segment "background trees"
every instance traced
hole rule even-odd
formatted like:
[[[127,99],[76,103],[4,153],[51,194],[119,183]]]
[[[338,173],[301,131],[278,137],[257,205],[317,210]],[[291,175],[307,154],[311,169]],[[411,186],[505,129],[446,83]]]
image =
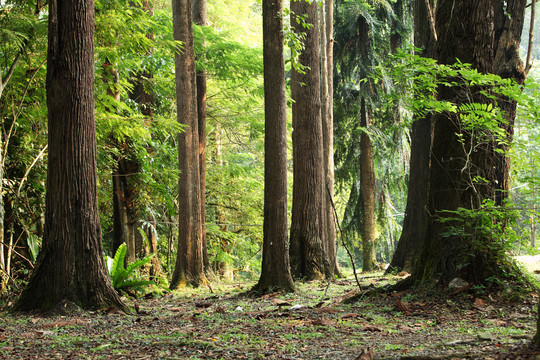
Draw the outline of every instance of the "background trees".
[[[294,106],[294,116],[278,129],[286,132],[287,162],[279,153],[281,168],[289,177],[287,210],[291,215],[291,250],[300,252],[299,229],[309,229],[326,256],[316,255],[319,273],[328,276],[333,272],[333,211],[331,207],[333,159],[336,163],[336,185],[334,202],[346,242],[352,245],[360,266],[364,253],[373,255],[364,263],[390,261],[398,238],[419,239],[426,229],[417,218],[427,215],[418,189],[428,189],[412,172],[408,181],[409,155],[413,164],[421,160],[426,175],[431,119],[435,113],[442,113],[443,96],[419,104],[422,94],[448,90],[441,82],[449,73],[428,60],[404,54],[412,40],[412,1],[349,1],[325,2],[324,10],[304,1],[293,2],[292,17],[284,17],[286,48],[284,53],[286,88],[293,91],[286,106]],[[95,70],[98,181],[98,199],[105,251],[110,256],[115,247],[114,223],[131,226],[132,260],[156,251],[164,269],[164,278],[171,274],[178,252],[177,208],[187,197],[178,195],[178,140],[174,135],[184,127],[176,121],[176,96],[173,84],[175,44],[172,28],[170,4],[164,1],[132,3],[96,1]],[[207,234],[207,268],[229,280],[234,276],[256,279],[261,271],[263,242],[265,135],[277,140],[265,127],[264,92],[262,47],[261,6],[247,1],[209,1],[206,26],[193,25],[195,65],[200,74],[206,72],[206,127],[199,113],[199,130],[206,129],[206,147],[202,145],[205,134],[198,133],[199,178],[200,210],[201,235]],[[4,142],[4,251],[0,253],[7,285],[12,284],[7,275],[23,278],[34,263],[43,238],[45,159],[49,156],[44,125],[45,27],[41,20],[48,9],[13,0],[0,10],[1,34],[5,44],[0,50],[4,84],[0,105]],[[516,252],[528,249],[520,239],[535,242],[537,217],[534,207],[539,194],[529,179],[537,177],[533,157],[515,161],[515,173],[509,173],[507,157],[497,155],[497,151],[507,152],[508,145],[501,142],[490,146],[497,150],[492,160],[498,170],[495,202],[501,203],[508,188],[522,209],[518,228],[508,224],[505,228],[520,232],[508,242]],[[507,8],[494,7],[493,63],[492,72],[507,78],[520,78],[516,59],[518,15],[509,20],[501,10],[514,11],[522,2],[507,2]],[[513,135],[518,142],[512,153],[518,159],[522,153],[535,154],[537,138],[533,112],[515,108],[515,102],[497,100],[511,121],[514,111],[520,112],[514,135],[510,120],[502,129],[507,144]],[[425,1],[417,2],[417,44],[427,49],[434,35]],[[366,190],[361,181],[372,157],[375,190]],[[406,253],[395,266],[410,270],[418,251]],[[374,254],[362,242],[365,225],[375,239]],[[411,92],[420,72],[432,83]],[[129,212],[115,216],[113,195]],[[373,194],[373,210],[363,210],[362,199]],[[411,194],[404,224],[405,196],[408,187]],[[340,251],[335,257],[347,268],[348,261]],[[312,189],[311,203],[298,199]],[[300,266],[306,256],[299,255],[292,266]],[[363,146],[373,143],[373,157]],[[402,242],[394,259],[399,259],[399,249],[412,247]],[[301,66],[293,72],[290,65],[296,60]],[[204,97],[199,96],[198,110],[203,109]],[[302,51],[292,45],[302,43],[307,47]],[[321,26],[309,25],[317,16]],[[124,189],[113,182],[122,178]],[[280,231],[288,223],[279,219]],[[447,50],[441,41],[438,52]],[[462,115],[475,112],[462,108]],[[16,62],[8,82],[7,74]],[[205,150],[207,169],[203,171]],[[331,132],[333,115],[336,128]],[[139,101],[148,94],[152,99]]]

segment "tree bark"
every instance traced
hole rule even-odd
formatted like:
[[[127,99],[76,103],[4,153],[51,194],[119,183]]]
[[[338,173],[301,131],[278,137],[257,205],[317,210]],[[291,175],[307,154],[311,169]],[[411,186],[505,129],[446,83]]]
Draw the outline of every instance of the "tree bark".
[[[494,3],[495,16],[494,43],[494,65],[492,72],[504,78],[511,78],[519,84],[524,84],[526,75],[524,67],[519,54],[520,41],[525,18],[525,9],[527,4],[527,0],[511,0],[506,2],[502,1]],[[495,169],[496,204],[501,205],[507,200],[510,187],[509,175],[510,171],[510,160],[507,154],[513,138],[514,127],[517,105],[517,101],[500,101],[498,104],[502,111],[506,124],[502,123],[499,126],[506,132],[506,144],[498,144],[497,149],[502,151],[494,153]]]
[[[329,275],[329,266],[327,256],[324,249],[326,231],[324,217],[325,185],[321,112],[318,19],[317,2],[293,1],[291,5],[291,23],[296,34],[305,34],[303,42],[305,47],[299,58],[299,62],[306,67],[303,72],[292,69],[293,127],[292,139],[293,143],[293,172],[294,176],[292,213],[290,241],[290,250],[291,272],[294,278],[309,280],[322,279]],[[297,22],[297,17],[300,13],[307,15],[306,21],[310,26],[303,26],[302,21]]]
[[[202,223],[203,260],[205,271],[211,270],[207,252],[207,243],[205,222],[206,184],[206,149],[207,135],[206,124],[207,122],[206,107],[207,96],[206,71],[202,68],[197,71],[196,77],[197,91],[197,105],[198,125],[199,147],[199,160],[200,182],[201,211]],[[207,19],[206,0],[194,0],[192,4],[193,21],[195,25],[207,26]],[[195,59],[198,61],[204,60],[202,59]]]
[[[152,257],[150,270],[149,271],[150,278],[153,279],[159,278],[162,274],[160,263],[158,255],[158,242],[155,217],[152,214],[148,219],[148,225],[145,230],[148,241],[148,254],[155,253],[155,256]]]
[[[334,276],[341,276],[337,260],[337,251],[335,221],[333,205],[334,201],[334,170],[333,101],[333,0],[326,0],[320,8],[321,18],[321,83],[322,95],[321,108],[323,136],[323,150],[325,173],[325,201],[324,208],[326,224],[326,250],[331,268],[330,271]]]
[[[46,86],[47,91],[49,152],[48,163],[45,230],[42,248],[28,284],[15,305],[15,310],[48,310],[63,301],[71,301],[85,308],[93,309],[113,306],[126,309],[116,292],[112,287],[105,268],[101,245],[101,231],[98,213],[96,181],[96,146],[94,109],[94,2],[87,0],[51,0],[49,4],[49,37],[47,79]]]
[[[177,115],[179,123],[186,125],[185,131],[178,135],[179,157],[179,235],[177,259],[170,287],[172,289],[187,285],[199,286],[206,281],[204,273],[200,187],[199,152],[199,140],[197,109],[196,78],[193,35],[192,28],[192,17],[191,0],[173,0],[173,17],[174,39],[182,42],[183,48],[175,53],[176,73]]]
[[[291,274],[288,250],[287,192],[287,160],[286,93],[283,45],[284,41],[282,17],[282,0],[263,0],[263,51],[264,73],[265,115],[265,180],[264,203],[263,244],[263,256],[261,274],[258,284],[254,287],[254,291],[261,293],[278,290],[286,292],[290,292],[295,290]]]
[[[411,153],[410,157],[408,195],[402,232],[388,270],[400,269],[411,273],[421,252],[424,240],[427,235],[428,220],[429,220],[427,209],[429,186],[430,155],[432,140],[432,125],[431,116],[420,118],[415,118],[411,131]],[[432,6],[429,0],[414,0],[414,41],[415,47],[422,49],[421,56],[429,56],[429,48],[434,46],[436,36],[431,12]]]
[[[506,164],[502,165],[495,151],[495,141],[484,138],[480,140],[469,133],[461,131],[461,120],[456,114],[436,114],[434,118],[434,128],[428,206],[430,217],[427,235],[421,256],[413,272],[413,282],[431,282],[435,280],[448,281],[457,276],[469,281],[481,281],[489,276],[500,275],[499,257],[495,244],[489,235],[474,232],[475,225],[458,220],[442,223],[440,219],[448,216],[447,211],[455,211],[459,208],[478,210],[485,199],[498,200],[501,188],[506,186],[499,181],[506,171]],[[497,3],[489,0],[458,2],[446,0],[438,2],[436,21],[439,38],[436,49],[435,57],[441,64],[452,64],[458,59],[465,63],[469,63],[480,73],[502,73],[501,69],[519,69],[518,63],[514,57],[501,57],[501,51],[508,56],[513,48],[500,49],[499,31],[508,28],[512,34],[502,35],[515,40],[518,36],[518,13],[512,1],[508,2],[508,15],[501,16]],[[485,103],[490,101],[473,88],[466,86],[441,87],[438,93],[440,100],[447,100],[459,105],[465,101]],[[447,232],[450,226],[462,227],[467,226],[473,229],[471,237]],[[469,144],[474,150],[467,159],[464,153],[463,144]],[[514,19],[514,24],[501,21],[501,17]],[[472,180],[477,177],[485,179],[481,184]]]
[[[373,270],[376,265],[375,242],[375,200],[376,186],[373,153],[373,145],[370,136],[368,132],[368,128],[371,123],[366,106],[365,97],[361,98],[361,126],[363,129],[360,141],[361,155],[360,153],[361,174],[360,183],[362,198],[363,225],[362,234],[363,262],[363,271],[368,271]]]

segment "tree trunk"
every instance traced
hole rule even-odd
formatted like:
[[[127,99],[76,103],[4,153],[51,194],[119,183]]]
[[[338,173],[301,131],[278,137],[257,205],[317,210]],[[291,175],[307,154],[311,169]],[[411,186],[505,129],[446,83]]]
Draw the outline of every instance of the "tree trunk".
[[[113,247],[112,251],[114,255],[119,247],[124,243],[127,245],[129,242],[129,235],[127,210],[124,204],[125,191],[121,179],[118,168],[113,173],[112,179],[113,199]]]
[[[427,236],[428,218],[427,206],[429,189],[430,156],[432,140],[432,124],[430,116],[421,118],[416,118],[412,125],[411,136],[411,147],[408,194],[404,220],[402,232],[388,270],[400,269],[411,273],[421,252],[424,240]],[[432,32],[430,24],[432,6],[426,6],[431,0],[414,0],[414,42],[416,47],[422,49],[421,56],[429,56],[430,48],[435,42],[436,34]]]
[[[139,159],[131,160],[124,158],[116,158],[116,168],[113,173],[113,255],[121,244],[125,243],[127,248],[126,253],[126,263],[132,263],[136,261],[137,246],[136,241],[136,226],[137,222],[135,213],[134,202],[134,198],[137,192],[136,187],[136,175],[140,168]],[[121,150],[127,152],[126,156],[129,156],[129,145],[125,143],[120,146]]]
[[[177,259],[170,287],[174,289],[180,286],[190,285],[198,286],[205,282],[203,258],[202,227],[200,187],[199,152],[199,140],[197,109],[196,78],[192,24],[191,0],[173,0],[173,17],[174,39],[183,43],[182,51],[177,51],[175,56],[176,70],[177,113],[178,121],[187,127],[178,137],[179,155],[179,235]]]
[[[321,45],[321,108],[323,136],[323,149],[325,180],[324,189],[325,199],[324,208],[326,224],[326,244],[325,248],[327,253],[332,275],[341,276],[337,260],[336,233],[334,211],[333,207],[334,199],[334,179],[333,112],[333,0],[326,0],[323,6],[320,7],[321,19],[320,33],[321,37],[320,41]]]
[[[449,216],[447,211],[455,211],[459,208],[478,210],[485,199],[497,200],[499,188],[507,186],[500,182],[501,174],[505,172],[506,165],[500,167],[499,156],[495,152],[496,142],[487,138],[478,139],[469,133],[461,131],[461,120],[456,114],[436,114],[434,118],[434,128],[428,206],[430,217],[427,235],[421,256],[413,272],[413,282],[431,282],[435,280],[448,281],[457,276],[469,281],[481,281],[489,276],[500,275],[500,258],[496,243],[492,240],[491,235],[476,231],[482,226],[466,219],[441,223],[441,219]],[[458,59],[465,63],[469,63],[481,73],[490,73],[509,66],[513,68],[514,57],[502,59],[503,64],[499,63],[497,34],[499,30],[505,31],[499,25],[497,4],[489,0],[480,0],[461,2],[446,0],[438,2],[436,17],[437,32],[439,37],[435,56],[441,64],[452,64]],[[471,88],[454,86],[439,88],[439,100],[447,100],[459,105],[466,99],[474,103],[488,103],[488,99],[477,92],[471,92]],[[465,236],[447,232],[452,226],[465,229],[470,234]],[[468,144],[476,151],[471,151],[468,159],[464,153],[463,144]],[[510,12],[508,17],[518,22],[519,12]],[[486,179],[480,184],[473,180],[478,177]],[[509,6],[506,10],[511,11],[512,2],[508,2]],[[518,31],[510,24],[505,24],[510,26],[511,31]],[[511,52],[509,47],[505,52],[506,56]]]
[[[253,290],[260,293],[279,290],[289,292],[296,290],[291,276],[288,250],[287,193],[287,162],[286,91],[283,45],[284,41],[282,18],[282,0],[263,0],[263,49],[264,71],[265,117],[265,181],[264,204],[263,245],[263,256],[260,280]]]
[[[101,231],[98,212],[96,180],[96,144],[94,114],[94,2],[86,0],[51,0],[49,4],[49,37],[47,79],[46,86],[47,91],[49,148],[46,203],[46,223],[43,244],[29,282],[15,306],[15,310],[29,310],[33,309],[48,310],[66,299],[86,308],[101,308],[111,306],[126,308],[113,288],[106,272],[101,245]]]
[[[207,247],[206,229],[205,224],[206,220],[205,211],[206,196],[205,192],[206,188],[206,147],[207,135],[206,124],[207,120],[206,109],[207,92],[206,87],[206,71],[202,68],[196,73],[197,95],[198,134],[199,138],[199,160],[200,182],[201,211],[202,223],[203,260],[205,270],[210,270],[210,263],[208,258]],[[207,26],[207,19],[206,0],[194,0],[192,4],[193,20],[194,24],[202,26]],[[202,62],[205,59],[195,59]]]
[[[376,185],[374,168],[373,149],[373,145],[368,130],[368,126],[372,124],[366,108],[365,97],[361,98],[361,126],[363,129],[360,141],[361,155],[360,153],[361,175],[360,183],[362,198],[363,223],[362,236],[363,260],[363,271],[370,271],[374,269],[376,265],[375,242],[375,201]]]
[[[512,0],[504,2],[505,1],[494,2],[495,18],[494,41],[494,59],[492,72],[504,78],[511,78],[519,84],[524,84],[526,75],[524,67],[519,54],[520,41],[525,18],[525,9],[527,4],[527,0]],[[513,101],[500,101],[498,105],[502,111],[503,116],[507,123],[501,123],[500,126],[506,133],[506,143],[497,144],[497,149],[501,151],[494,154],[495,169],[496,205],[502,205],[508,197],[510,186],[509,176],[510,168],[510,160],[507,154],[511,143],[513,139],[514,125],[516,114],[517,102]]]
[[[290,252],[291,270],[293,277],[308,280],[323,279],[329,275],[328,259],[324,251],[325,235],[326,231],[324,217],[325,186],[321,110],[318,23],[318,17],[317,2],[295,1],[291,3],[291,23],[296,33],[306,35],[303,41],[305,47],[299,58],[299,62],[306,67],[303,73],[292,69],[293,127],[293,163],[294,169],[293,196],[290,244]],[[308,17],[304,20],[311,26],[303,26],[302,22],[298,23],[296,14],[304,14]]]
[[[155,256],[152,257],[150,270],[149,271],[150,278],[153,279],[159,278],[162,274],[161,268],[159,260],[158,251],[156,223],[155,217],[152,214],[148,219],[148,225],[146,229],[146,236],[148,240],[148,253],[150,254],[155,253]]]

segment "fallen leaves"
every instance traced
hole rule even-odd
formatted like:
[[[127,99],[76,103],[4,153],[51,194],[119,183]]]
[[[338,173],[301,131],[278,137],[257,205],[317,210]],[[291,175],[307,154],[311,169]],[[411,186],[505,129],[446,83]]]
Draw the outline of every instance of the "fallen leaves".
[[[272,305],[280,307],[285,306],[292,306],[292,303],[288,302],[288,301],[277,298],[273,298],[271,301],[271,303]]]
[[[372,360],[374,357],[374,350],[369,348],[365,350],[363,349],[362,348],[361,352],[358,357],[355,358],[355,360]]]
[[[400,301],[402,300],[396,298],[396,304],[395,306],[396,310],[405,313],[410,313],[411,311],[411,310],[407,304],[408,303],[404,303]]]
[[[89,323],[89,321],[84,319],[70,319],[72,320],[64,321],[60,321],[46,324],[42,325],[42,328],[47,328],[45,329],[52,328],[56,328],[70,326],[85,325]]]
[[[362,327],[361,331],[368,332],[384,332],[382,331],[384,330],[379,327],[371,325],[367,325]]]

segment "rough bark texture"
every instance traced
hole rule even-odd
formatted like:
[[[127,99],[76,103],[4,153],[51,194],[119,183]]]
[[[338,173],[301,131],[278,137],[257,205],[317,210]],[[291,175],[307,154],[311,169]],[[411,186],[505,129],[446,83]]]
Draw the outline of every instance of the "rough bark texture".
[[[432,124],[430,116],[422,118],[416,118],[412,125],[411,136],[411,150],[408,195],[402,232],[390,265],[389,270],[400,269],[411,273],[421,252],[423,242],[426,237],[429,217],[427,209],[429,182],[430,157],[432,138]],[[431,15],[427,6],[428,0],[414,0],[414,42],[416,47],[422,49],[421,56],[429,56],[428,49],[434,42],[435,34],[431,31],[430,20]]]
[[[376,185],[374,168],[373,149],[373,145],[370,136],[367,132],[368,126],[371,125],[369,119],[368,112],[366,108],[365,98],[361,98],[361,127],[366,130],[362,132],[360,141],[361,155],[360,153],[361,173],[360,184],[362,196],[362,210],[363,214],[362,231],[363,271],[370,271],[376,266],[375,243],[375,201]]]
[[[468,209],[478,209],[484,199],[496,199],[497,190],[501,184],[499,180],[506,165],[502,167],[495,152],[494,141],[485,139],[481,141],[460,130],[460,118],[453,114],[439,114],[434,117],[434,130],[430,177],[429,211],[430,217],[428,232],[421,256],[413,273],[413,280],[417,282],[429,282],[435,280],[447,281],[458,276],[470,281],[480,281],[489,276],[497,275],[500,268],[499,259],[493,243],[487,235],[479,234],[477,238],[473,236],[460,236],[446,233],[449,226],[462,226],[461,222],[440,223],[440,218],[447,216],[443,211],[455,211],[460,207]],[[436,50],[436,57],[440,63],[451,64],[458,59],[465,63],[469,63],[481,73],[500,72],[500,68],[515,67],[510,64],[505,65],[498,63],[498,56],[500,43],[497,39],[499,24],[498,2],[483,0],[460,2],[446,0],[438,2],[436,21],[439,40]],[[440,87],[439,98],[459,104],[465,100],[480,103],[489,101],[474,88],[468,87]],[[468,159],[464,155],[464,149],[456,134],[462,132],[465,145],[471,143],[475,148]],[[474,183],[473,178],[477,176],[487,179],[487,183]],[[512,62],[516,60],[512,57],[500,60],[504,62]],[[517,12],[508,15],[516,21]],[[509,54],[513,50],[509,46],[504,53]],[[512,2],[508,2],[509,6],[506,10],[511,10]],[[471,229],[475,229],[476,224],[469,224]],[[518,30],[507,23],[513,31]],[[513,34],[510,38],[515,38],[517,34]]]
[[[47,79],[47,91],[49,152],[48,163],[45,230],[42,249],[29,282],[15,306],[16,310],[49,309],[63,301],[71,301],[85,308],[101,308],[109,306],[124,307],[117,293],[112,287],[105,268],[101,245],[101,231],[98,214],[96,180],[96,145],[94,115],[94,2],[87,0],[52,0],[49,4],[49,37]]]
[[[284,40],[282,28],[282,0],[263,0],[263,46],[265,110],[265,180],[264,203],[263,248],[263,256],[260,280],[253,290],[262,293],[279,290],[287,292],[295,290],[290,270],[288,247],[287,208],[287,141],[286,118],[286,94],[283,46]]]
[[[178,121],[186,126],[185,130],[178,135],[179,157],[179,235],[177,259],[170,287],[174,289],[180,286],[190,285],[197,286],[205,282],[203,259],[202,226],[201,210],[200,187],[198,128],[194,48],[193,40],[191,0],[174,0],[172,5],[173,15],[174,39],[183,42],[183,50],[175,52],[176,74],[177,112]]]
[[[508,1],[498,1],[494,2],[495,17],[494,46],[494,59],[492,72],[504,78],[509,78],[515,80],[518,84],[523,84],[526,76],[524,66],[519,55],[520,40],[525,18],[525,9],[527,4],[527,0],[512,0]],[[512,142],[513,136],[517,105],[516,101],[500,101],[499,106],[504,113],[507,124],[500,124],[507,134],[507,144],[501,144],[497,146],[503,153],[495,153],[496,181],[496,204],[501,206],[508,197],[508,192],[510,188],[509,178],[510,166],[510,160],[507,155],[510,143]]]
[[[206,125],[207,121],[206,108],[207,95],[206,76],[206,71],[203,69],[199,69],[196,74],[197,94],[198,135],[199,137],[199,160],[200,182],[201,209],[202,227],[203,257],[204,267],[206,271],[210,270],[210,264],[207,252],[207,245],[205,221],[206,185],[206,151],[207,134]],[[192,5],[193,21],[195,25],[207,26],[207,19],[206,0],[193,0]],[[199,61],[204,59],[195,59]]]
[[[329,270],[333,275],[340,276],[339,266],[337,260],[337,253],[335,221],[333,205],[334,201],[334,170],[333,103],[333,0],[326,0],[323,6],[320,7],[321,11],[321,67],[322,110],[323,150],[325,173],[325,201],[324,208],[326,223],[326,250],[331,268]]]
[[[292,71],[293,125],[293,163],[294,167],[293,198],[290,243],[291,270],[293,277],[309,280],[322,279],[326,277],[329,268],[327,258],[323,248],[326,233],[324,217],[325,185],[321,112],[318,19],[317,2],[293,1],[291,5],[291,23],[294,27],[295,32],[305,34],[304,43],[305,47],[299,59],[300,63],[306,67],[303,74],[295,70]],[[303,14],[308,15],[306,21],[313,26],[308,29],[298,23],[295,14]]]

